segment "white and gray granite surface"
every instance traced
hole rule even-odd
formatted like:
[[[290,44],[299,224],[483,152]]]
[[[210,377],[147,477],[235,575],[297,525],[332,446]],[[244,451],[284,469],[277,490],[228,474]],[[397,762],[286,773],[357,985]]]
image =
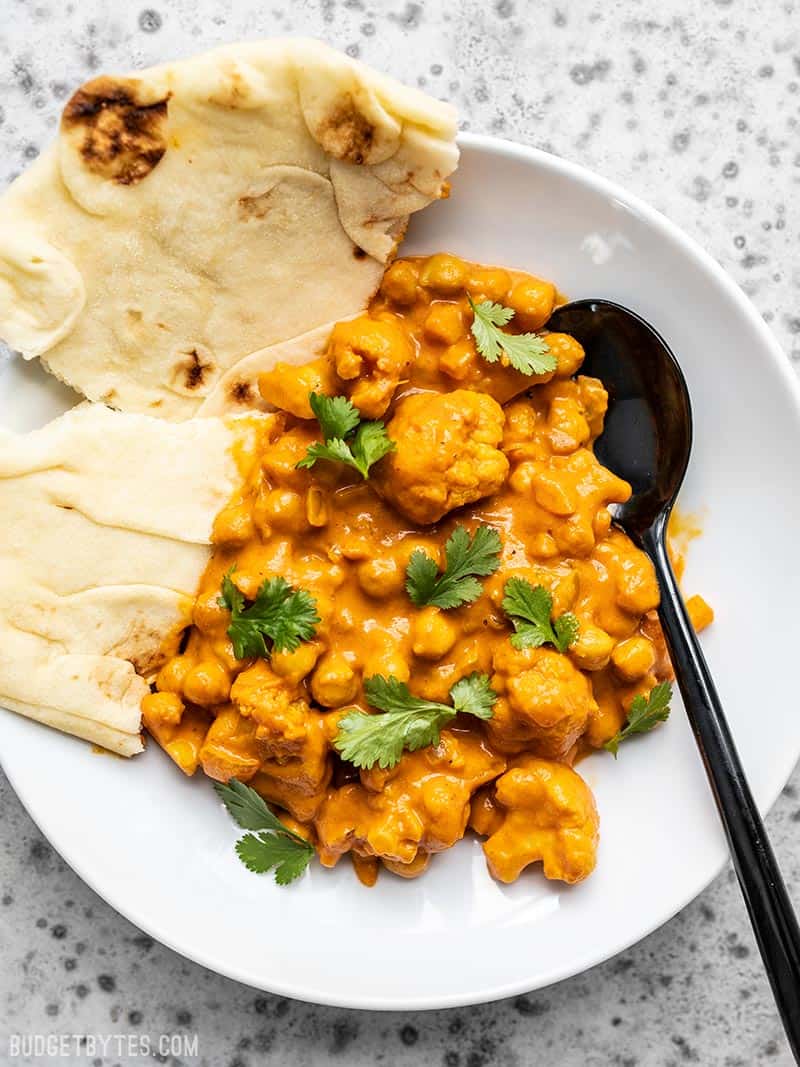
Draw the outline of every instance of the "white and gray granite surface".
[[[800,6],[795,0],[607,0],[229,0],[0,0],[0,184],[19,173],[51,135],[69,89],[99,70],[125,70],[240,38],[296,33],[317,35],[374,65],[458,104],[465,128],[501,134],[582,162],[646,198],[701,242],[747,291],[793,361],[800,361]],[[561,1067],[701,1064],[737,1067],[792,1064],[730,870],[672,922],[630,951],[591,972],[544,991],[486,1007],[428,1013],[363,1013],[316,1007],[258,993],[182,960],[121,919],[66,868],[34,827],[0,773],[0,1063],[69,1062],[105,1065],[145,1062],[125,1052],[85,1050],[68,1061],[16,1058],[7,1037],[15,1033],[198,1035],[199,1054],[156,1061],[226,1067],[278,1064],[295,1067],[325,1063],[499,1067],[548,1063]],[[796,774],[768,820],[795,899],[800,901],[800,776]]]

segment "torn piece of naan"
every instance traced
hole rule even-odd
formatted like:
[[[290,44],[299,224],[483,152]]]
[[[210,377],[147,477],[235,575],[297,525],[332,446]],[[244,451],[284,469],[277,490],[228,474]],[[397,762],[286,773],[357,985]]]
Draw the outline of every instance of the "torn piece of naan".
[[[457,164],[455,109],[375,72],[319,42],[301,39],[275,39],[227,46],[202,55],[122,76],[99,76],[78,89],[64,108],[58,139],[0,198],[0,337],[28,358],[40,356],[49,370],[90,398],[118,408],[176,420],[192,417],[226,372],[247,354],[366,308],[405,230],[409,215],[446,193],[446,180]]]
[[[270,418],[257,415],[169,424],[143,415],[114,412],[101,405],[82,404],[39,430],[24,435],[0,431],[0,691],[0,705],[126,756],[142,751],[140,704],[151,679],[189,621],[197,584],[209,558],[213,521],[245,476]]]
[[[259,387],[260,375],[274,370],[282,364],[301,365],[314,363],[325,355],[335,322],[329,322],[294,338],[271,345],[252,353],[240,361],[219,380],[198,411],[200,417],[238,414],[250,410],[270,411],[275,408],[262,397]]]

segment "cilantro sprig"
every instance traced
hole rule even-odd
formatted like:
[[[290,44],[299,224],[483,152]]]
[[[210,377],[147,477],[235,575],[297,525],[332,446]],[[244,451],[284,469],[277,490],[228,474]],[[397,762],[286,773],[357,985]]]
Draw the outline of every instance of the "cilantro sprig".
[[[553,601],[550,592],[542,585],[533,586],[525,579],[513,577],[506,582],[502,604],[503,609],[517,631],[511,637],[511,643],[518,650],[550,643],[560,652],[564,653],[577,639],[579,632],[579,621],[571,611],[563,614],[557,619],[551,620]]]
[[[361,768],[370,769],[377,763],[382,770],[398,764],[404,750],[412,751],[439,743],[441,729],[461,712],[483,719],[491,719],[497,694],[491,688],[488,676],[476,672],[459,680],[450,690],[451,705],[427,700],[412,695],[406,684],[394,677],[372,676],[364,681],[364,690],[368,703],[385,714],[372,715],[355,710],[340,720],[334,745],[344,759]]]
[[[223,578],[219,604],[231,611],[231,622],[227,630],[237,659],[256,657],[267,657],[270,653],[265,638],[271,640],[271,651],[294,651],[302,641],[310,640],[314,636],[316,625],[321,621],[316,611],[316,600],[307,591],[293,587],[282,576],[265,580],[259,588],[254,601],[249,607],[245,607],[245,597],[233,582],[232,575],[235,568],[231,568]]]
[[[666,681],[653,687],[647,697],[641,694],[637,695],[632,702],[628,712],[626,725],[602,746],[617,758],[619,745],[633,735],[647,732],[669,717],[672,692],[671,684]]]
[[[309,396],[309,403],[321,427],[324,443],[316,442],[308,447],[305,457],[295,465],[300,469],[310,469],[319,459],[343,463],[354,468],[366,481],[371,466],[395,448],[395,443],[388,436],[382,421],[361,421],[359,412],[349,400],[342,396],[332,397],[311,392]]]
[[[473,602],[481,595],[482,587],[477,578],[491,575],[498,569],[502,544],[499,534],[491,527],[479,526],[471,538],[466,528],[459,524],[455,528],[445,544],[446,567],[440,574],[437,562],[419,547],[411,554],[406,571],[406,589],[411,600],[417,607],[432,606],[447,610]]]
[[[482,301],[477,304],[468,296],[474,316],[471,328],[478,352],[488,363],[495,363],[503,352],[511,366],[525,375],[539,375],[555,370],[558,363],[544,338],[535,333],[510,334],[499,329],[511,321],[515,314],[514,309],[489,301]]]
[[[215,783],[214,788],[230,815],[241,828],[250,831],[238,840],[235,847],[241,861],[252,873],[263,873],[274,868],[275,881],[280,885],[287,885],[304,873],[315,851],[312,844],[286,826],[272,813],[263,799],[254,789],[235,779],[231,779],[227,784]]]

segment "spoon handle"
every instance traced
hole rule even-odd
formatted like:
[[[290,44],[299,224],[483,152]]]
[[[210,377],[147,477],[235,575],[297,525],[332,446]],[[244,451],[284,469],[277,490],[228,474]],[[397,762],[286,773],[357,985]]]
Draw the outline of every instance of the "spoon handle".
[[[725,830],[733,862],[772,989],[794,1057],[800,1064],[800,929],[761,818],[753,798],[712,678],[690,621],[667,554],[664,519],[643,535],[643,545],[655,565],[661,590],[660,621],[687,712]]]

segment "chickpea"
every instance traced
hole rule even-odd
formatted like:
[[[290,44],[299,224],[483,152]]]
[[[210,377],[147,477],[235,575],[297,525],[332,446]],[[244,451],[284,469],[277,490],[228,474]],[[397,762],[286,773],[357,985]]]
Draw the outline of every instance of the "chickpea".
[[[293,651],[273,651],[270,662],[273,672],[281,677],[285,678],[290,685],[296,685],[312,671],[323,650],[321,645],[316,642],[304,642]]]
[[[539,471],[539,467],[534,461],[523,461],[516,466],[509,478],[509,485],[515,492],[523,494],[531,494]]]
[[[467,290],[476,303],[487,300],[504,303],[511,286],[511,275],[506,271],[499,268],[476,268],[469,276],[466,285]]]
[[[419,280],[424,287],[432,290],[441,295],[454,295],[463,290],[466,277],[466,266],[464,262],[455,256],[445,253],[441,253],[429,257],[422,266]]]
[[[634,636],[619,643],[614,650],[611,658],[615,671],[624,681],[633,682],[649,674],[655,663],[656,656],[654,647],[651,641],[642,636]]]
[[[188,672],[192,669],[194,662],[190,657],[183,655],[178,655],[169,660],[160,670],[156,678],[156,686],[159,691],[179,694],[182,690],[184,680]]]
[[[393,595],[403,588],[404,576],[396,561],[390,558],[368,560],[359,564],[356,570],[357,579],[362,590],[369,596],[376,598],[382,598]]]
[[[552,312],[556,296],[555,288],[552,283],[533,277],[520,279],[512,288],[508,296],[507,303],[515,312],[515,322],[521,330],[530,331],[540,329],[549,318]]]
[[[476,358],[474,347],[469,339],[465,338],[449,346],[439,359],[439,370],[454,381],[462,381],[467,378],[475,364]]]
[[[659,605],[660,594],[652,563],[643,555],[638,559],[624,562],[621,568],[616,599],[618,605],[624,610],[635,615],[642,615]]]
[[[142,713],[145,724],[149,727],[157,727],[161,725],[176,725],[180,722],[184,709],[184,704],[180,696],[172,692],[155,692],[145,696],[142,701]]]
[[[318,664],[311,680],[310,687],[312,695],[317,702],[326,707],[339,707],[353,700],[358,690],[358,678],[350,665],[342,654],[328,652]]]
[[[364,664],[364,678],[379,674],[385,677],[393,676],[402,682],[408,682],[410,677],[410,668],[407,660],[398,647],[390,647],[370,656]]]
[[[431,341],[447,345],[452,345],[462,337],[464,330],[463,316],[460,308],[457,304],[451,303],[436,302],[431,307],[424,321],[424,331],[426,338]]]
[[[225,546],[238,547],[243,545],[254,536],[254,524],[252,514],[249,507],[243,503],[227,505],[217,516],[214,522],[212,534],[212,543]]]
[[[614,649],[614,640],[607,632],[590,623],[581,622],[578,638],[569,649],[570,656],[581,669],[590,671],[599,670],[607,665]]]
[[[415,265],[407,260],[397,260],[389,267],[384,276],[381,288],[384,295],[393,302],[402,306],[408,306],[414,303],[416,295],[417,273]]]
[[[558,547],[555,540],[551,534],[544,532],[535,535],[530,543],[530,550],[532,557],[539,559],[547,559],[555,557],[558,553]]]
[[[221,664],[213,660],[202,661],[186,674],[183,684],[183,693],[185,698],[191,702],[204,707],[226,702],[229,697],[231,685],[231,677]]]
[[[195,627],[203,633],[210,634],[225,628],[227,618],[226,609],[220,606],[218,589],[204,594],[195,599],[192,616]]]
[[[414,636],[412,648],[415,655],[421,658],[429,660],[437,660],[446,654],[454,645],[457,637],[457,629],[437,607],[425,607],[419,614],[414,623]]]
[[[690,620],[696,632],[699,632],[711,624],[714,620],[714,611],[700,595],[694,595],[687,600],[686,605]]]
[[[260,512],[265,522],[275,528],[290,531],[303,531],[307,528],[306,509],[304,499],[297,493],[287,489],[274,489],[267,492],[261,500]]]
[[[556,359],[557,365],[555,374],[556,378],[569,378],[576,372],[583,362],[585,355],[584,350],[578,341],[566,334],[560,333],[547,333],[545,338],[551,353]]]

